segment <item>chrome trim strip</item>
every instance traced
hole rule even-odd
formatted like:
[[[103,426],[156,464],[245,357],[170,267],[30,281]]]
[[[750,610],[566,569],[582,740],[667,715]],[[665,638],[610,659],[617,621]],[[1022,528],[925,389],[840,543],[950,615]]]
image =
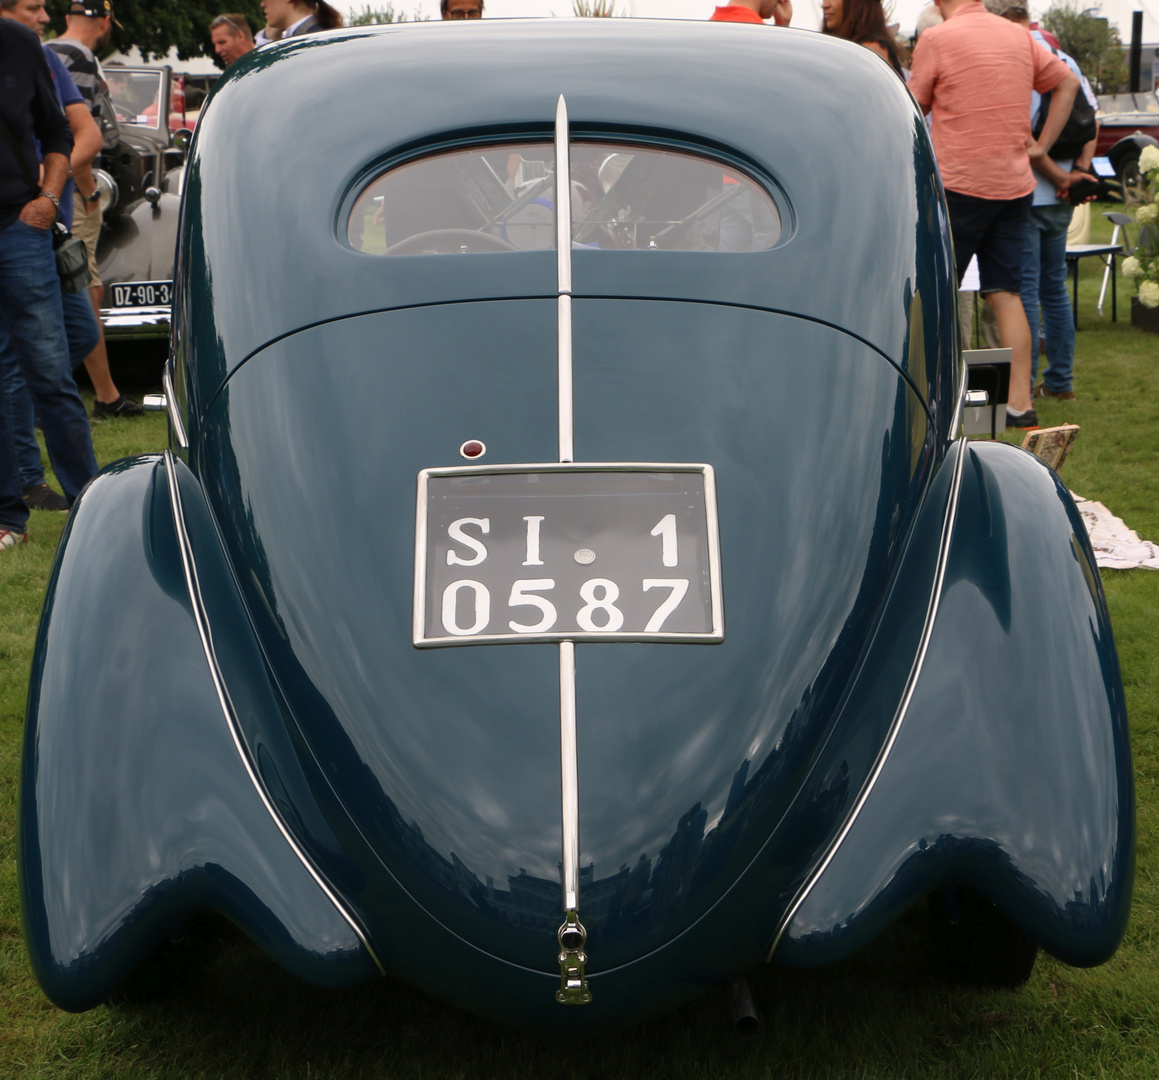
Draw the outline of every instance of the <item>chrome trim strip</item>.
[[[960,437],[964,420],[965,398],[969,382],[968,367],[964,354],[960,363],[961,378],[960,391],[953,415],[951,426],[947,434],[949,438],[956,439]]]
[[[562,94],[557,103],[554,141],[557,268],[557,290],[558,445],[560,462],[571,462],[574,457],[571,292],[572,288],[571,261],[572,236],[569,135],[566,103]]]
[[[578,762],[576,715],[576,681],[575,648],[573,641],[561,641],[559,647],[562,826],[562,867],[564,900],[563,911],[579,911],[579,876],[580,866],[579,827]]]
[[[561,93],[557,103],[554,138],[556,230],[558,289],[559,294],[570,294],[572,290],[571,271],[571,252],[572,240],[569,127],[566,103]]]
[[[558,351],[558,441],[560,462],[569,463],[574,460],[573,394],[572,344],[572,324],[571,295],[561,294],[557,299]]]
[[[723,595],[721,576],[719,530],[714,470],[711,465],[699,463],[559,462],[436,467],[421,470],[417,476],[414,590],[412,601],[412,643],[417,647],[463,647],[471,645],[541,643],[569,641],[716,644],[724,639]],[[463,637],[428,638],[424,636],[426,601],[427,486],[429,477],[477,475],[558,471],[602,472],[677,472],[700,473],[702,477],[707,525],[707,553],[712,606],[712,629],[705,633],[657,633],[645,635],[638,632],[568,632],[566,639],[558,633],[530,634],[482,634]]]
[[[428,527],[427,514],[428,501],[427,490],[427,480],[432,470],[426,469],[420,471],[417,477],[416,510],[414,592],[412,602],[412,644],[422,640],[425,622],[426,567],[426,553]]]
[[[162,379],[168,415],[174,430],[174,434],[180,447],[188,450],[189,440],[180,416],[172,379],[170,363],[168,360],[163,369]]]
[[[386,975],[386,970],[356,919],[313,865],[276,810],[258,776],[242,739],[235,712],[216,657],[207,616],[202,598],[190,541],[185,528],[174,455],[167,448],[164,453],[171,507],[185,579],[197,628],[221,708],[236,749],[250,780],[263,804],[293,852],[356,935],[381,973]]]
[[[712,608],[712,640],[719,641],[724,637],[723,597],[720,576],[720,553],[719,528],[714,468],[706,463],[703,467],[705,507],[708,531],[708,554]]]
[[[903,694],[885,742],[866,782],[842,828],[786,913],[766,957],[766,962],[771,961],[778,945],[799,910],[847,837],[874,788],[895,743],[922,670],[940,603],[957,512],[967,441],[963,437],[957,441],[958,455],[954,463],[948,505],[940,542],[934,582],[918,648]]]
[[[628,472],[633,471],[698,472],[704,474],[707,481],[714,482],[714,471],[712,466],[702,463],[676,462],[531,462],[432,467],[421,470],[419,476],[435,477],[457,475],[561,471]]]

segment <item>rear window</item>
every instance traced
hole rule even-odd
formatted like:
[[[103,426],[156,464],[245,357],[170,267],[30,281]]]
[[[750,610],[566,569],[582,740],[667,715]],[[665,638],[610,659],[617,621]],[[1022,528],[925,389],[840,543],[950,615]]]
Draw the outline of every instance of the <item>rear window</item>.
[[[403,165],[376,178],[357,198],[347,224],[347,240],[357,251],[390,256],[422,254],[546,250],[555,248],[553,147],[546,142],[511,144],[439,154]],[[782,233],[778,208],[766,191],[746,175],[710,159],[686,153],[604,143],[570,143],[573,247],[605,250],[752,251],[772,247]]]

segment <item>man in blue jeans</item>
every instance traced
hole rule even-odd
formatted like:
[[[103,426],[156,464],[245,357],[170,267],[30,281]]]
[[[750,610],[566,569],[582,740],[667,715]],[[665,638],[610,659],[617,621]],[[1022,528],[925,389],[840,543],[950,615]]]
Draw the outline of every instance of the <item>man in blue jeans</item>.
[[[67,175],[73,138],[36,35],[13,20],[0,18],[0,72],[3,78],[0,113],[4,131],[0,141],[0,315],[15,347],[18,361],[40,416],[49,458],[70,504],[97,471],[86,413],[71,373],[51,231]],[[25,541],[28,517],[0,401],[0,550]],[[36,140],[43,153],[44,173],[36,188]]]
[[[1073,212],[1072,204],[1056,194],[1081,178],[1095,179],[1086,173],[1095,152],[1097,136],[1083,147],[1078,159],[1054,159],[1048,156],[1035,164],[1036,184],[1024,240],[1020,296],[1030,329],[1032,349],[1031,378],[1035,398],[1074,399],[1073,369],[1076,340],[1073,313],[1067,289],[1066,245]],[[1096,96],[1075,61],[1068,54],[1052,49],[1040,31],[1030,29],[1029,0],[986,0],[986,9],[1026,28],[1039,47],[1056,54],[1080,80],[1080,94],[1085,94],[1093,109],[1099,108]],[[1036,385],[1039,357],[1040,307],[1048,364],[1042,383]],[[1032,126],[1037,120],[1043,98],[1035,92],[1031,106]]]
[[[8,433],[20,476],[24,501],[30,509],[65,511],[69,502],[46,484],[39,443],[35,433],[35,408],[18,363],[5,324],[0,319],[0,376],[3,380]],[[102,146],[101,132],[61,58],[45,47],[44,54],[49,65],[58,99],[64,111],[74,138],[74,146],[70,159],[72,174],[88,186],[95,186],[92,176],[92,163]],[[71,366],[74,373],[100,342],[100,331],[88,295],[83,292],[62,294],[61,298]],[[0,18],[14,19],[41,37],[49,19],[41,0],[0,0]],[[73,229],[74,183],[70,179],[62,193],[60,219],[69,230]]]

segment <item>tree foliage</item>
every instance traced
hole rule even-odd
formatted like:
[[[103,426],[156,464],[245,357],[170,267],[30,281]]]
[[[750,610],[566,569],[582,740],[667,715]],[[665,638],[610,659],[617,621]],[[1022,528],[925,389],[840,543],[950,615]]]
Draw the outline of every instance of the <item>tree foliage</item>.
[[[574,17],[620,17],[622,13],[616,10],[615,0],[573,0],[572,5]]]
[[[214,55],[210,38],[209,23],[219,14],[236,12],[244,14],[255,31],[266,25],[259,0],[184,0],[180,3],[168,3],[155,0],[113,0],[115,19],[121,26],[114,26],[109,51],[127,51],[136,45],[145,60],[161,59],[174,47],[181,59]],[[47,0],[46,7],[52,18],[52,30],[58,35],[65,30],[65,15],[69,7],[69,0]]]
[[[388,2],[383,8],[373,8],[368,5],[364,6],[360,11],[352,12],[347,23],[351,26],[383,25],[408,21],[407,15],[400,11],[396,11],[392,3]]]
[[[1117,93],[1127,89],[1128,69],[1119,32],[1107,19],[1097,15],[1095,10],[1073,0],[1060,0],[1047,11],[1041,21],[1041,26],[1056,36],[1063,50],[1075,60],[1097,93]]]

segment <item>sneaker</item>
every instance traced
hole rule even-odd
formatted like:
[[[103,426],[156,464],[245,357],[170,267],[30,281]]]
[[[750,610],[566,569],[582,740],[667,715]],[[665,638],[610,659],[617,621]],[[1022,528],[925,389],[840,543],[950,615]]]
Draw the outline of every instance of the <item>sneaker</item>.
[[[1044,383],[1039,383],[1034,390],[1034,398],[1046,398],[1060,400],[1071,400],[1075,399],[1075,393],[1073,389],[1059,392],[1053,391],[1046,387]]]
[[[112,419],[120,417],[132,417],[144,415],[145,410],[142,405],[121,394],[115,402],[105,403],[95,400],[92,412],[92,417],[97,420]]]
[[[61,495],[52,489],[45,483],[29,486],[23,490],[22,497],[25,504],[30,510],[57,511],[66,511],[70,508],[67,500]]]
[[[1018,428],[1022,429],[1035,427],[1039,427],[1039,421],[1035,410],[1031,408],[1021,413],[1016,413],[1007,408],[1006,417],[1006,426],[1009,428]]]
[[[15,547],[28,542],[28,536],[27,532],[21,533],[11,529],[4,528],[0,528],[0,550]]]

